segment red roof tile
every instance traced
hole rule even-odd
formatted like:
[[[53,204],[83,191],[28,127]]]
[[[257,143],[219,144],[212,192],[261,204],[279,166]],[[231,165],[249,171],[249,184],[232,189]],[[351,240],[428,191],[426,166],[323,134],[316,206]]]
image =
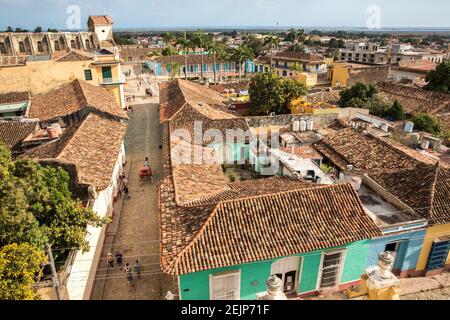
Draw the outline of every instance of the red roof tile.
[[[182,208],[175,205],[173,185],[169,177],[161,184],[161,229],[162,233],[161,252],[161,263],[164,272],[177,275],[236,265],[329,248],[382,235],[375,224],[365,213],[362,205],[352,186],[348,184],[328,186],[317,186],[313,188],[289,191],[220,202],[215,206],[206,206]]]

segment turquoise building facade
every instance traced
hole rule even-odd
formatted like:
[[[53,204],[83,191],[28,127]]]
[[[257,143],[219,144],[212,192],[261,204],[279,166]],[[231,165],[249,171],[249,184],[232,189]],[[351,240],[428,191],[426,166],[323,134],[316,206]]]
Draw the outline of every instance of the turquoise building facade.
[[[239,281],[239,297],[234,297],[243,300],[255,300],[258,294],[266,292],[266,281],[274,272],[274,265],[286,258],[291,258],[298,259],[298,266],[294,273],[290,274],[295,278],[294,291],[299,296],[317,293],[323,283],[324,265],[324,256],[336,252],[341,254],[336,276],[336,285],[341,289],[357,283],[364,272],[366,267],[366,263],[371,245],[371,240],[362,240],[342,246],[300,254],[288,257],[282,257],[270,260],[260,261],[223,268],[181,275],[179,276],[180,296],[181,300],[211,300],[211,277],[215,275],[225,274],[231,272],[239,272],[240,276]]]

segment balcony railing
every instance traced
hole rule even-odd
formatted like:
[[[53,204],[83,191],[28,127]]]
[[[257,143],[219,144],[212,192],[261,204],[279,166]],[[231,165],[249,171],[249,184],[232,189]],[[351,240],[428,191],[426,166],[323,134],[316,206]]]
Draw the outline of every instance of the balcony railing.
[[[103,78],[100,80],[100,84],[103,85],[121,84],[124,84],[126,81],[124,77],[121,76],[117,78]]]

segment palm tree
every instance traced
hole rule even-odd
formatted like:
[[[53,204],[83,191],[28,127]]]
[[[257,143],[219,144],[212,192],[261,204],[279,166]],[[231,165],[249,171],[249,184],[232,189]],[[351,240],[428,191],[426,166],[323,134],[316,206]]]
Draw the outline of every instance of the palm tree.
[[[270,49],[270,69],[272,72],[273,68],[273,49],[276,47],[278,47],[280,41],[278,37],[277,36],[269,35],[265,40],[265,45],[269,47]]]
[[[297,30],[293,28],[288,31],[288,37],[293,40],[294,48],[293,50],[295,53],[296,49],[296,43],[297,45],[300,40],[303,40],[304,36],[304,31],[303,29],[299,29]]]
[[[184,32],[184,37],[179,38],[176,43],[180,48],[180,49],[184,51],[185,59],[185,78],[187,81],[188,77],[187,73],[188,67],[188,63],[187,65],[189,51],[191,47],[191,41],[187,39],[186,32]]]
[[[178,78],[180,75],[181,64],[177,62],[176,62],[172,64],[172,80],[174,79],[175,73],[178,74]]]
[[[240,45],[240,46],[234,49],[233,57],[235,61],[239,62],[239,80],[241,83],[242,79],[242,65],[243,61],[247,62],[249,60],[254,59],[254,57],[253,50],[249,47],[245,45]],[[247,68],[245,68],[245,77],[247,74]]]
[[[223,44],[220,43],[213,40],[214,41],[209,42],[207,47],[208,53],[208,55],[213,57],[213,65],[214,79],[214,83],[217,83],[216,78],[217,80],[216,73],[216,63],[217,57],[220,57],[224,51],[224,47]]]
[[[173,65],[174,67],[173,56],[176,55],[178,53],[176,49],[173,47],[169,46],[162,51],[162,55],[170,57],[170,71],[172,74],[172,78],[174,78],[174,70]]]
[[[154,50],[147,56],[152,60],[159,58],[161,56],[161,52],[160,54],[157,50]]]
[[[201,30],[197,30],[194,35],[193,38],[194,43],[201,49],[201,81],[203,81],[204,77],[203,69],[204,59],[204,48],[206,44],[208,39],[206,34]]]

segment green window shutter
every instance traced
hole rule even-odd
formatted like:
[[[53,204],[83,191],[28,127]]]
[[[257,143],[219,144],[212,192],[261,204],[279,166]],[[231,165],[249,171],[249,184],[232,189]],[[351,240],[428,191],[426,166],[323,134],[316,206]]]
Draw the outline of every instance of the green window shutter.
[[[112,71],[111,67],[102,67],[102,71],[103,79],[112,79]]]
[[[85,79],[86,81],[90,81],[93,80],[92,75],[92,71],[89,69],[85,70],[84,71]]]

